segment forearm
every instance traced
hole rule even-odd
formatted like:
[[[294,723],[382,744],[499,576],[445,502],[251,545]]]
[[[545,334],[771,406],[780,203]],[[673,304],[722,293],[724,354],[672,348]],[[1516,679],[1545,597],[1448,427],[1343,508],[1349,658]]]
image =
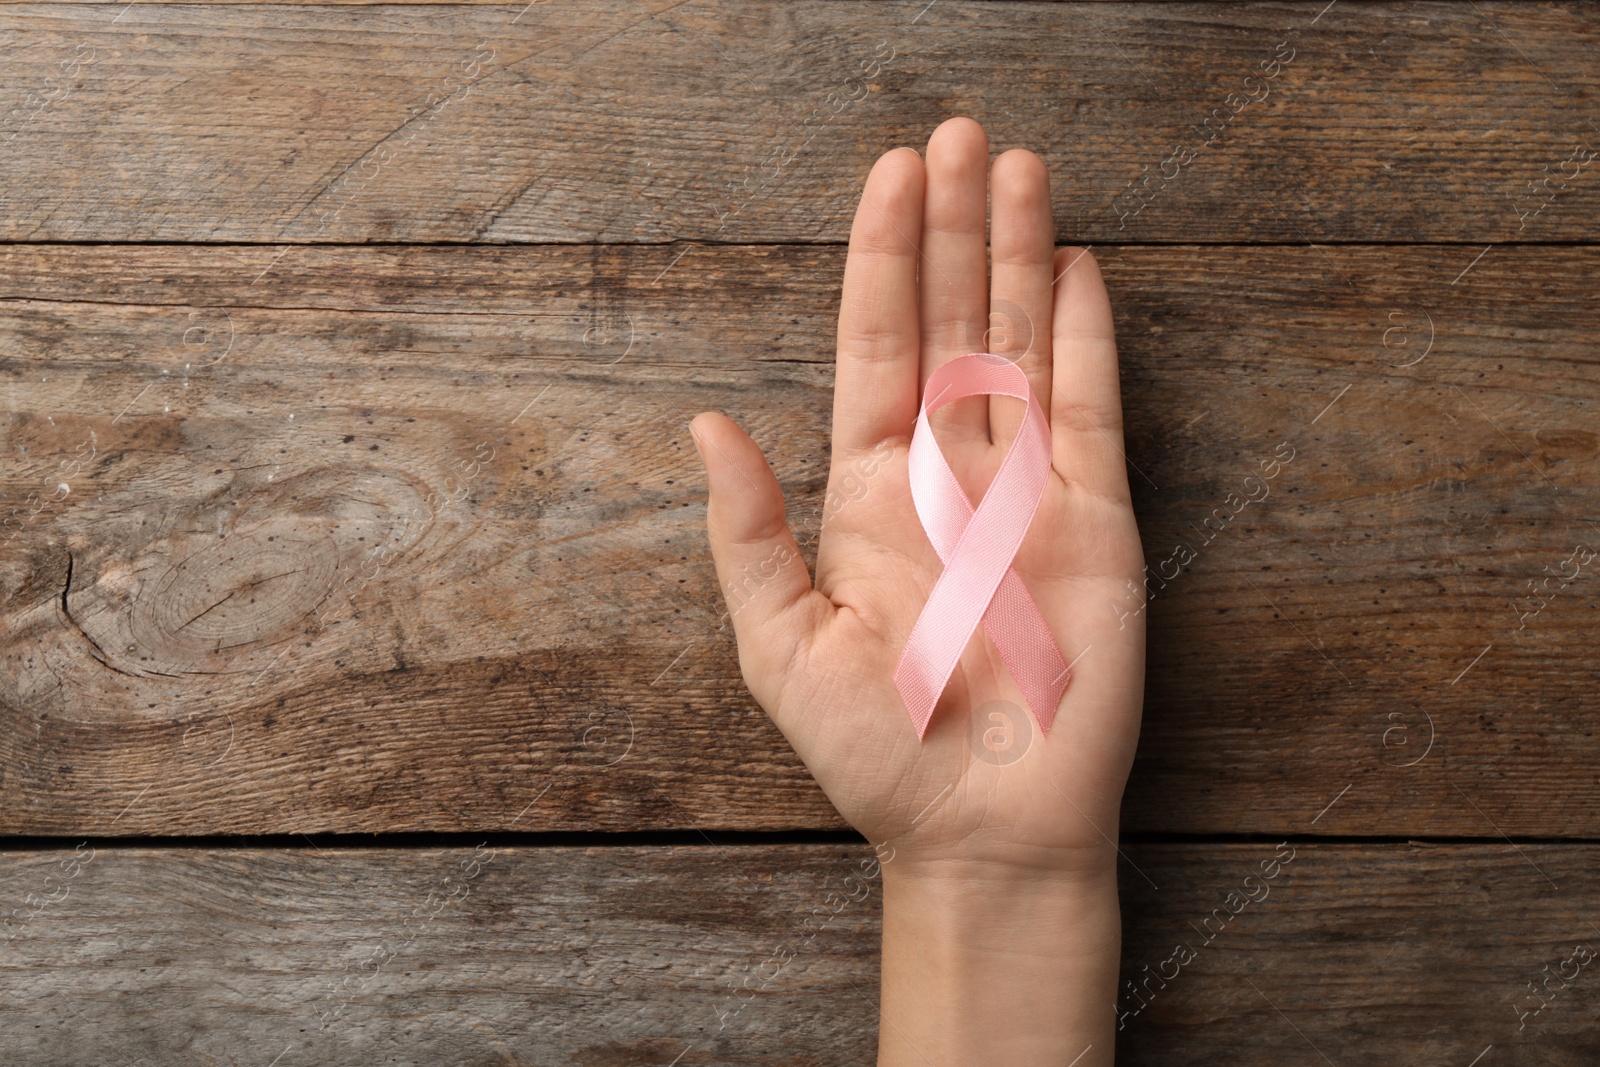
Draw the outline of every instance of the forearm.
[[[1113,1062],[1116,987],[1120,960],[1120,924],[1114,865],[1092,874],[1028,874],[949,863],[929,869],[891,861],[883,865],[883,943],[879,1067],[1105,1067]]]

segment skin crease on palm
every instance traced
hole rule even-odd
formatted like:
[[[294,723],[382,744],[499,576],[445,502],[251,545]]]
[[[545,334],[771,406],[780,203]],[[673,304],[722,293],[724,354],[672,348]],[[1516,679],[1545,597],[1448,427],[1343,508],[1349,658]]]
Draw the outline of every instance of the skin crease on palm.
[[[1144,613],[1136,610],[1144,566],[1123,451],[1119,378],[1110,305],[1098,265],[1086,249],[1054,246],[1049,177],[1040,158],[1023,148],[1005,151],[989,166],[988,138],[976,121],[957,117],[933,132],[924,157],[906,147],[883,154],[868,177],[852,226],[839,315],[830,490],[853,471],[872,470],[841,507],[830,508],[822,526],[814,584],[785,519],[783,494],[759,447],[730,418],[703,412],[691,426],[709,476],[708,528],[719,579],[725,591],[776,558],[784,562],[732,616],[743,678],[844,818],[901,865],[972,865],[1016,871],[1103,871],[1114,867],[1119,804],[1136,745],[1143,696]],[[942,567],[914,509],[906,459],[927,378],[941,364],[987,345],[1023,368],[1052,429],[1052,473],[1014,565],[1074,671],[1051,728],[1015,762],[1002,766],[976,758],[970,738],[974,711],[992,699],[1027,705],[982,626],[974,632],[920,742],[892,680],[895,664]],[[949,403],[930,418],[939,446],[975,506],[1021,425],[1024,407],[1015,397],[977,396]],[[991,331],[990,307],[1024,321]]]

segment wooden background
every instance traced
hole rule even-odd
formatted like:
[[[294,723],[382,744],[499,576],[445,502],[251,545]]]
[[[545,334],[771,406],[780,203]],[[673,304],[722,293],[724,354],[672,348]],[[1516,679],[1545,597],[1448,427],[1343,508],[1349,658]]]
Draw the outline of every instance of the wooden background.
[[[868,855],[743,688],[704,539],[704,480],[686,433],[690,416],[716,408],[741,421],[772,456],[804,544],[815,532],[826,475],[834,318],[850,215],[870,162],[958,113],[1045,157],[1055,181],[1057,241],[1092,245],[1113,295],[1122,361],[1130,476],[1152,580],[1146,722],[1123,814],[1124,977],[1120,1061],[1129,1064],[1594,1064],[1600,1054],[1600,703],[1597,682],[1600,115],[1600,11],[1577,3],[1199,4],[548,0],[525,5],[0,4],[0,926],[0,1060],[8,1064],[843,1065],[873,1062],[879,901],[843,881]],[[1294,452],[1262,498],[1225,521],[1227,500],[1278,449]],[[1267,895],[1236,911],[1244,879],[1286,854]]]

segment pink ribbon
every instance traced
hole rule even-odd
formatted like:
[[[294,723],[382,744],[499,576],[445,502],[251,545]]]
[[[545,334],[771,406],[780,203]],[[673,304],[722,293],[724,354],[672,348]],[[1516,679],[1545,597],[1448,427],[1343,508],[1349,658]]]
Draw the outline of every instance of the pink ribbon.
[[[949,361],[929,376],[909,453],[910,486],[918,516],[944,567],[909,637],[894,672],[894,681],[921,740],[936,704],[980,620],[1024,694],[1042,732],[1048,732],[1071,672],[1036,604],[1011,565],[1037,509],[1051,470],[1051,430],[1022,369],[1001,355],[973,353]],[[929,423],[928,414],[957,399],[988,394],[1011,396],[1028,402],[1025,420],[976,512],[941,452]]]

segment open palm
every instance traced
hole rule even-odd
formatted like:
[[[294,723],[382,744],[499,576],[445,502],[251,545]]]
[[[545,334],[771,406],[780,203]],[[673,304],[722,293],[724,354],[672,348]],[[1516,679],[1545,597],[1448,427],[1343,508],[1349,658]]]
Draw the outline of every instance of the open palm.
[[[980,125],[954,118],[933,133],[924,161],[913,149],[895,149],[879,159],[868,179],[853,224],[841,298],[830,479],[813,585],[785,518],[783,493],[757,445],[728,418],[706,412],[692,426],[709,475],[708,529],[719,577],[730,605],[744,680],[846,820],[873,842],[920,861],[976,860],[1045,868],[1103,866],[1113,859],[1118,807],[1138,736],[1144,664],[1143,557],[1128,491],[1112,315],[1097,264],[1084,249],[1054,247],[1048,176],[1040,159],[1023,149],[1005,152],[992,167],[993,273],[988,254],[989,147]],[[920,742],[893,681],[894,667],[942,567],[912,503],[906,461],[925,382],[937,367],[970,351],[1004,355],[1023,369],[1051,427],[1053,471],[1013,567],[1036,602],[1073,674],[1049,734],[1043,736],[983,627],[975,630]],[[979,396],[953,401],[929,417],[940,447],[975,507],[1023,424],[1024,404],[1014,398]]]

